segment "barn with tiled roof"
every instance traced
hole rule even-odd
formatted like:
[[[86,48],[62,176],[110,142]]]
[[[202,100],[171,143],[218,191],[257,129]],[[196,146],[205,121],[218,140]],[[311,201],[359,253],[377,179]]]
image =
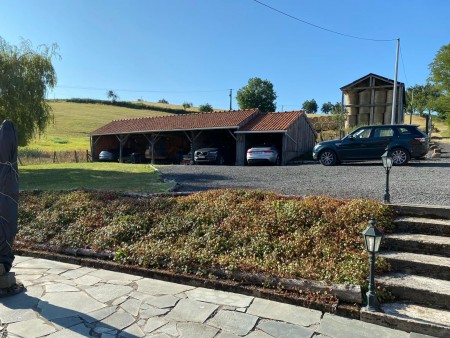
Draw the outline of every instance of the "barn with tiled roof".
[[[132,154],[132,161],[146,161],[166,163],[194,162],[194,150],[204,147],[217,147],[223,150],[228,164],[245,165],[245,158],[246,150],[253,145],[263,143],[276,145],[281,155],[281,163],[285,164],[294,158],[312,150],[317,135],[305,114],[301,111],[274,113],[262,113],[257,109],[225,111],[206,113],[197,113],[155,117],[117,120],[109,123],[90,133],[93,158],[98,159],[99,154],[102,150],[113,149],[119,149],[119,158],[123,159],[126,154]]]

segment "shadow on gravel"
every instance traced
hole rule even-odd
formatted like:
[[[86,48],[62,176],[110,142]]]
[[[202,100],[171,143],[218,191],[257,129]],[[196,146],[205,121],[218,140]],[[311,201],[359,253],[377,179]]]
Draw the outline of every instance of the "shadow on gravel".
[[[420,167],[432,167],[443,168],[450,167],[450,163],[410,163],[409,166]]]
[[[164,171],[161,171],[165,178],[172,179],[180,183],[184,181],[199,182],[209,181],[214,180],[219,181],[228,180],[230,179],[223,175],[208,174],[202,173],[164,173]]]
[[[368,162],[347,162],[337,165],[340,166],[344,166],[357,167],[355,166],[364,167],[381,167],[382,169],[382,165],[380,161],[380,163]]]

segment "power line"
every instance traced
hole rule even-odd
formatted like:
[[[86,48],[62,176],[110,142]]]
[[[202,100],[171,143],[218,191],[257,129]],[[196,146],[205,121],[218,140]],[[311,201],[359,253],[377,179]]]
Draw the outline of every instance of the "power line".
[[[215,92],[219,92],[228,91],[231,89],[204,90],[187,90],[171,91],[165,90],[167,91],[159,90],[144,90],[124,89],[113,89],[113,90],[122,92],[143,93],[198,93]],[[110,88],[87,87],[79,86],[71,86],[57,85],[55,89],[58,88],[71,89],[90,90],[107,91],[112,89]]]
[[[385,42],[394,41],[397,39],[377,39],[361,37],[342,33],[323,27],[309,22],[301,19],[282,11],[268,5],[262,2],[257,0],[252,0],[255,2],[270,9],[290,18],[303,23],[322,30],[335,34],[351,38],[362,40],[380,42]]]
[[[403,57],[402,49],[400,47],[400,52],[402,67],[405,78],[405,82],[409,88],[409,85],[406,73]]]

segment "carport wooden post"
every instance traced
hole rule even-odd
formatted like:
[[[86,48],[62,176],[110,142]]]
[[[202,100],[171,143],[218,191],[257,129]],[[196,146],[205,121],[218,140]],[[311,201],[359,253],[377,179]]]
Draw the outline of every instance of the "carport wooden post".
[[[245,144],[245,134],[237,134],[236,145],[236,160],[235,165],[241,166],[245,165],[245,157],[246,153]]]
[[[93,141],[94,137],[95,136],[91,136],[91,157],[93,163],[94,161],[94,147],[96,147],[98,141],[101,139],[102,135],[98,136],[96,136],[95,141]]]
[[[287,156],[287,150],[288,134],[286,133],[284,133],[282,137],[282,147],[281,156],[281,160],[280,164],[283,165],[285,165],[286,161],[285,160]],[[295,142],[296,144],[295,140],[291,139],[293,138],[291,137],[288,138]]]
[[[123,163],[122,154],[123,145],[125,144],[129,136],[129,134],[125,135],[116,135],[116,136],[119,141],[119,162],[122,163]]]
[[[157,143],[160,138],[160,135],[158,134],[150,134],[150,138],[148,138],[144,133],[144,137],[146,138],[150,145],[151,149],[151,164],[155,164],[154,147],[156,143]]]
[[[190,135],[185,131],[184,132],[185,136],[187,137],[190,142],[191,146],[190,148],[191,156],[191,163],[194,163],[194,152],[196,148],[195,142],[197,138],[201,135],[202,131],[200,131],[197,133],[194,132],[196,131],[192,131],[191,130]]]

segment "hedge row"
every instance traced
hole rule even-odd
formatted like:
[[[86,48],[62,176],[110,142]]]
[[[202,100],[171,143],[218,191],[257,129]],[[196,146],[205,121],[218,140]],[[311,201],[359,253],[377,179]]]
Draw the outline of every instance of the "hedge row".
[[[112,101],[92,99],[72,98],[64,101],[75,103],[96,104],[110,105],[122,107],[136,109],[141,109],[148,110],[157,111],[175,114],[186,114],[190,112],[183,109],[179,109],[167,107],[149,105],[142,103],[137,103],[126,101]]]

